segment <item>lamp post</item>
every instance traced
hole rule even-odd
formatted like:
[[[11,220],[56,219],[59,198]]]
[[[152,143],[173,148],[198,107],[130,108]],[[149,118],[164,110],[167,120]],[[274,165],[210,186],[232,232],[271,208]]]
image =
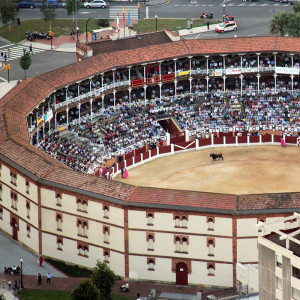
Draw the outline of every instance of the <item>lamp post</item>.
[[[226,8],[225,3],[223,3],[223,22],[225,22],[225,14],[226,16],[225,10],[225,6]]]
[[[21,288],[24,288],[23,283],[23,259],[20,259],[21,267],[21,271],[20,269],[21,273]]]
[[[78,25],[76,28],[77,40],[78,42],[79,29]]]
[[[155,27],[155,31],[157,31],[158,25],[158,17],[159,16],[155,15],[155,25],[156,23]]]

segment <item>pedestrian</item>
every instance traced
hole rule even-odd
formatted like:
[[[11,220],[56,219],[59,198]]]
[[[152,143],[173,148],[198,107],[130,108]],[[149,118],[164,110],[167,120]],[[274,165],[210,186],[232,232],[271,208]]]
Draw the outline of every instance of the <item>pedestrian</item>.
[[[10,58],[10,48],[8,48],[7,51],[7,57]]]
[[[135,300],[140,300],[140,293],[137,293],[137,299]]]
[[[206,22],[207,26],[207,30],[209,30],[210,29],[209,25],[210,25],[209,19],[208,18]]]
[[[7,59],[7,55],[5,51],[4,56],[4,60],[6,63]]]
[[[42,283],[42,276],[39,272],[37,276],[38,285],[41,285]]]
[[[11,290],[11,281],[8,281],[8,289]]]
[[[48,272],[47,275],[47,284],[51,284],[50,283],[52,276],[50,272]]]
[[[43,258],[41,255],[39,258],[39,266],[42,267],[43,265]]]
[[[121,177],[124,178],[124,167],[122,167],[121,170]]]
[[[74,29],[72,29],[71,33],[71,37],[74,41],[75,39],[75,33]]]
[[[17,18],[17,25],[20,26],[20,25],[21,21],[20,23],[20,18]]]
[[[32,44],[30,44],[29,49],[30,53],[33,54],[33,51]]]

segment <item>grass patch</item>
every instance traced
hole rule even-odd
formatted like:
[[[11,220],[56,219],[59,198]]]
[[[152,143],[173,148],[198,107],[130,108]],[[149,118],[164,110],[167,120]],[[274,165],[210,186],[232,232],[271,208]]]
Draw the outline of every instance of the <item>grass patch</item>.
[[[206,26],[206,19],[174,19],[157,19],[157,29],[159,30],[163,30],[165,25],[167,29],[168,29],[172,31],[180,30],[182,29],[186,29],[187,21],[193,21],[193,27]],[[136,23],[133,25],[133,29],[137,31],[139,33],[144,33],[151,32],[155,31],[156,27],[156,20],[154,19],[147,19],[139,21],[137,25]],[[218,20],[210,20],[210,24],[220,23],[220,21]]]
[[[44,290],[22,289],[24,290],[18,292],[17,296],[22,300],[71,300],[71,297],[72,291],[65,291],[45,290]],[[135,297],[126,296],[120,295],[112,295],[112,299],[115,300],[134,300],[137,298]]]
[[[38,290],[26,289],[22,289],[24,290],[18,292],[17,296],[22,300],[41,300],[39,299],[48,300],[71,300],[71,297],[72,291],[65,291],[45,290]]]
[[[77,265],[70,265],[66,264],[63,262],[50,259],[46,259],[47,262],[67,275],[71,277],[79,277],[90,278],[92,274],[92,272],[91,270],[86,268],[80,267]]]
[[[0,28],[0,36],[9,40],[16,43],[26,39],[26,32],[31,31],[48,32],[50,28],[50,24],[49,21],[45,21],[41,19],[36,19],[32,20],[27,20],[25,21],[21,20],[21,25],[18,27],[17,23],[11,24],[9,29],[9,25],[4,26]],[[56,36],[54,37],[59,37],[61,35],[70,35],[71,31],[76,27],[72,19],[57,19],[52,22],[52,30]],[[99,29],[99,20],[95,20],[91,19],[88,24],[88,31]],[[80,32],[84,33],[85,31],[87,19],[78,19],[78,27],[80,28]]]

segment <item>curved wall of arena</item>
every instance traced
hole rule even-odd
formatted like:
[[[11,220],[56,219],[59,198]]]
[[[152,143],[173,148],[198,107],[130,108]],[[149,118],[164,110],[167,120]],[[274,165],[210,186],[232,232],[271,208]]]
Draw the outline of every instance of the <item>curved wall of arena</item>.
[[[259,220],[263,221],[289,215],[300,208],[300,193],[265,194],[257,195],[236,195],[147,188],[128,185],[73,171],[58,161],[32,146],[29,141],[26,119],[27,114],[42,102],[57,89],[99,72],[100,67],[96,67],[99,58],[95,57],[67,67],[24,81],[7,94],[0,102],[0,226],[1,230],[38,254],[93,268],[97,260],[106,261],[116,273],[127,278],[170,282],[176,284],[176,265],[183,262],[187,268],[188,284],[231,287],[236,285],[236,262],[257,263],[257,251],[256,242],[258,233],[255,226]],[[168,47],[172,50],[171,55],[191,55],[186,47],[188,43],[195,54],[204,43],[180,42]],[[153,52],[132,52],[137,54],[129,59],[131,64],[152,61],[160,57]],[[113,59],[122,58],[127,53],[111,54],[111,63],[100,55],[103,70],[113,69]],[[278,38],[277,46],[289,51],[293,50],[293,39]],[[252,39],[255,51],[268,46],[262,38]],[[249,39],[238,49],[244,53],[249,50]],[[275,39],[265,38],[270,42],[275,43]]]

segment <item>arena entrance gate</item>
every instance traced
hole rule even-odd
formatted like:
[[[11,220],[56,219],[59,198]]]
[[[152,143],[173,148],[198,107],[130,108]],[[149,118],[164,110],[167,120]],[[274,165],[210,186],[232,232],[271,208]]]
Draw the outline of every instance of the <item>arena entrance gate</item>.
[[[188,285],[188,269],[186,264],[182,262],[178,263],[177,262],[176,269],[176,285]]]

